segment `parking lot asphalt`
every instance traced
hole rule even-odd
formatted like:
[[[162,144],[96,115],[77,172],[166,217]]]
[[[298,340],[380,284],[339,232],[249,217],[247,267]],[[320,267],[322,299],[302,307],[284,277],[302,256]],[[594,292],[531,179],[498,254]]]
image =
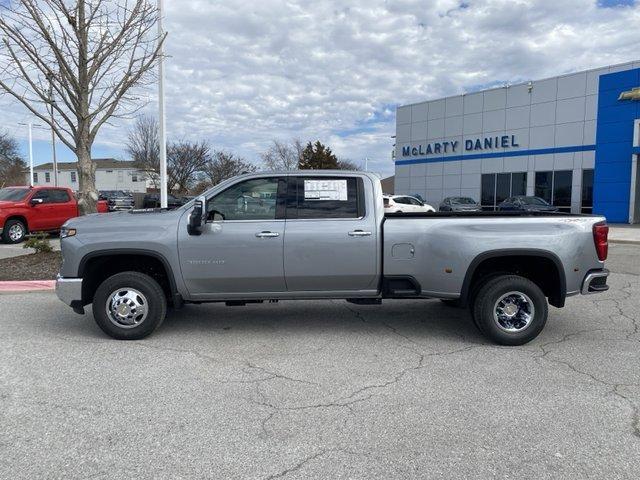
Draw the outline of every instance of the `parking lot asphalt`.
[[[213,305],[189,306],[171,313],[160,330],[144,341],[122,342],[106,338],[88,315],[78,317],[49,293],[0,296],[0,478],[445,478],[583,478],[638,479],[640,468],[640,246],[613,245],[610,252],[611,290],[601,295],[568,298],[566,309],[551,308],[548,324],[538,339],[523,347],[498,347],[487,343],[476,331],[466,311],[448,308],[437,301],[389,301],[380,306],[357,306],[342,302],[286,302],[239,307]]]

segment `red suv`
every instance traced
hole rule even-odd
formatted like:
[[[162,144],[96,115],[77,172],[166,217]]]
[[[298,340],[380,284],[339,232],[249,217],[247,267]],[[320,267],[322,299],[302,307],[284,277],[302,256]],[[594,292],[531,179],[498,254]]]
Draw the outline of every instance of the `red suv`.
[[[72,190],[67,188],[51,187],[10,187],[0,189],[0,235],[5,243],[20,243],[29,232],[46,231],[58,231],[63,224],[69,219],[78,216],[78,206]],[[109,211],[105,201],[101,201],[98,205],[98,211],[104,212]]]

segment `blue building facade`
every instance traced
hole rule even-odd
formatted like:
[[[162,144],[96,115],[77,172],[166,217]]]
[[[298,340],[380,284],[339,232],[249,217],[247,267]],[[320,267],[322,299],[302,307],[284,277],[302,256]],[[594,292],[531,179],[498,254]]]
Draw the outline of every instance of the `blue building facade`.
[[[640,69],[640,62],[607,67],[526,83],[398,107],[396,120],[395,191],[401,194],[420,194],[430,204],[438,205],[443,198],[450,196],[469,196],[482,203],[485,209],[495,208],[504,199],[517,195],[537,195],[566,211],[603,214],[613,223],[640,223],[640,174],[637,163],[640,152],[640,89]]]

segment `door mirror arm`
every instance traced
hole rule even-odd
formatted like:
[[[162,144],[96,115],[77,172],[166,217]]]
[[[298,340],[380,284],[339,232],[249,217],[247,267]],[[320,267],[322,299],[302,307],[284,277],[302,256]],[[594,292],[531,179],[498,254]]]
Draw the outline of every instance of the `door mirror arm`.
[[[202,227],[205,223],[206,219],[206,211],[205,207],[206,203],[206,199],[203,195],[195,200],[193,209],[190,214],[187,227],[188,234],[194,236],[200,235],[202,232]]]

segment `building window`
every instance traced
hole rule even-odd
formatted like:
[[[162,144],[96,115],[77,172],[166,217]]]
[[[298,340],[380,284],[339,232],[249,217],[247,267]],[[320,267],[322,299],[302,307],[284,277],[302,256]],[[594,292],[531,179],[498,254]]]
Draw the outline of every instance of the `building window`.
[[[559,207],[560,211],[571,212],[572,179],[574,173],[570,170],[564,171],[554,171],[536,172],[535,183],[535,195],[543,199],[553,205]]]
[[[138,178],[137,174],[132,174],[132,182],[138,182]]]
[[[582,185],[581,208],[581,213],[591,214],[593,210],[593,185],[594,169],[586,169],[582,171]]]
[[[50,183],[50,172],[45,172],[45,181],[46,183]]]
[[[518,195],[526,195],[527,172],[517,172],[514,173],[483,174],[481,178],[481,205],[484,210],[495,210],[498,204],[510,197]]]
[[[77,182],[77,173],[75,171],[71,171],[73,172],[70,172],[71,176],[71,182],[73,183]]]
[[[33,175],[33,183],[38,183],[38,172],[34,172]]]

